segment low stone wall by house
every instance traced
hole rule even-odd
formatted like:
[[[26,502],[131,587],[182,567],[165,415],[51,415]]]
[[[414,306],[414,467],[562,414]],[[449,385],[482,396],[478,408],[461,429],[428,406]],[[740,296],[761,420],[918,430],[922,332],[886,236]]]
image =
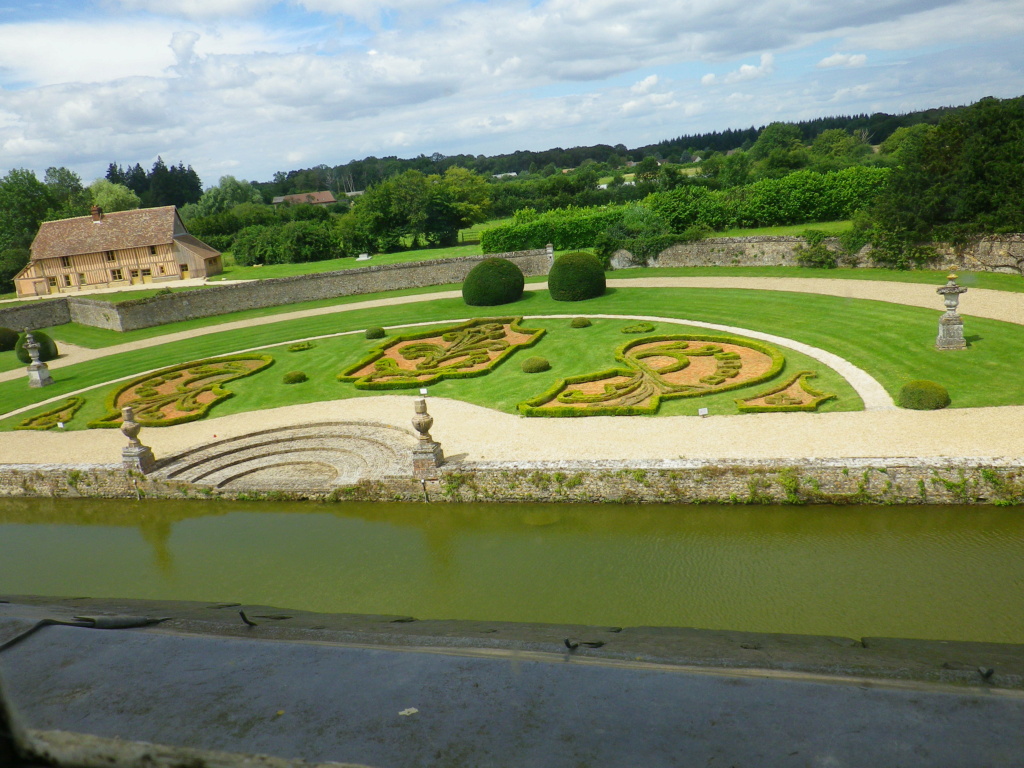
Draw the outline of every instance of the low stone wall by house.
[[[711,238],[674,245],[662,252],[651,265],[657,267],[793,266],[797,266],[799,251],[807,246],[805,238],[794,236],[756,236],[739,238]],[[1024,234],[1007,234],[984,237],[960,248],[941,244],[936,246],[937,256],[926,268],[944,270],[969,270],[1024,274]],[[632,266],[630,253],[620,250],[612,258],[612,268],[620,269]],[[858,266],[871,266],[870,245],[857,254]],[[838,238],[825,238],[824,245],[831,250],[840,251],[840,244]]]
[[[525,464],[453,463],[441,468],[435,479],[395,478],[368,480],[327,491],[259,491],[236,488],[229,491],[196,484],[166,481],[130,472],[117,465],[0,465],[0,497],[68,498],[72,497],[139,498],[310,499],[320,501],[364,500],[369,501],[496,502],[738,504],[1024,504],[1024,462],[998,463],[967,459],[852,459],[844,460],[760,461],[721,463],[702,461],[663,463],[659,465],[625,462]]]
[[[489,256],[471,256],[366,267],[291,277],[249,281],[223,285],[212,284],[206,287],[117,303],[73,296],[0,310],[0,326],[35,329],[71,322],[112,330],[126,331],[245,310],[354,295],[412,288],[461,283],[474,266]],[[499,255],[518,265],[526,276],[545,275],[549,271],[554,255],[547,248]]]
[[[0,307],[0,326],[20,331],[26,328],[31,330],[65,324],[71,321],[68,303],[63,297],[59,299],[11,304]]]

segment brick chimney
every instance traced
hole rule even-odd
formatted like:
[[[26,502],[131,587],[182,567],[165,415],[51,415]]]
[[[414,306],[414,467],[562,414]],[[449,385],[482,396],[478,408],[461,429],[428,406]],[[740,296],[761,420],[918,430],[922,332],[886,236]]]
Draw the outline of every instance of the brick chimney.
[[[98,223],[103,220],[103,211],[101,207],[95,205],[91,207],[91,211],[93,222]]]

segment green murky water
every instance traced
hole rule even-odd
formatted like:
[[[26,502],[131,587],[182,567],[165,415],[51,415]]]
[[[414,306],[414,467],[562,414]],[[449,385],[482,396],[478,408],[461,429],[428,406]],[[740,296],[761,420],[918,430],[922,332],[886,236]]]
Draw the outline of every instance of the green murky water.
[[[718,506],[307,504],[142,501],[0,500],[0,593],[224,601],[323,611],[410,615],[421,617],[620,625],[664,625],[774,632],[1024,642],[1024,510],[1017,508],[917,507],[722,507]]]

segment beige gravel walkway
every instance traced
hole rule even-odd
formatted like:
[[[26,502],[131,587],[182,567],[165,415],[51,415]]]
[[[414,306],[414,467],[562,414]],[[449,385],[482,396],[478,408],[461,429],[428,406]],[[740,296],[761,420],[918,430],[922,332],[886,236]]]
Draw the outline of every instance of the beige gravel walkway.
[[[705,417],[593,417],[574,419],[527,419],[456,401],[431,398],[430,408],[437,421],[432,431],[449,455],[478,461],[641,460],[672,459],[956,457],[1019,461],[1024,455],[1024,406],[915,412],[898,409],[826,414],[753,414]],[[259,429],[331,419],[379,421],[408,429],[413,398],[403,395],[335,401],[266,411],[216,418],[169,428],[144,430],[144,441],[164,456],[213,439],[237,436]],[[806,292],[886,301],[941,310],[934,286],[870,281],[787,278],[630,278],[613,281],[615,286],[736,288]],[[14,432],[0,434],[0,463],[88,463],[117,461],[124,438],[115,431],[94,430],[65,433]],[[461,295],[456,290],[436,293],[354,303],[336,307],[282,314],[98,350],[74,350],[52,367],[203,334],[314,315]],[[972,288],[960,303],[964,314],[1024,324],[1024,295]],[[543,284],[530,284],[529,290],[542,290]]]

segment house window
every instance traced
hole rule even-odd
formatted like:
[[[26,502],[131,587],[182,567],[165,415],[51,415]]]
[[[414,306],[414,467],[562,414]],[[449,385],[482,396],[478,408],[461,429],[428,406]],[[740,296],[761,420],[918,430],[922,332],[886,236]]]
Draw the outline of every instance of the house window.
[[[52,287],[56,287],[57,285],[57,278],[54,276],[49,276],[48,278],[49,286]]]
[[[155,255],[157,254],[157,250],[155,246],[151,246],[149,247],[150,253],[151,255]]]
[[[86,276],[82,273],[78,273],[78,284],[81,285],[85,285],[87,281],[86,280]]]
[[[152,270],[149,268],[143,268],[141,271],[142,276],[145,277],[150,277],[152,274]]]
[[[64,257],[61,257],[61,262],[62,266],[66,268],[71,266],[71,264],[70,257],[66,256],[62,256]]]
[[[116,261],[116,257],[112,251],[105,251],[104,254],[107,262],[112,262]]]
[[[120,281],[124,279],[122,270],[119,268],[113,269],[110,272],[111,281]]]
[[[72,276],[69,274],[63,274],[63,281],[65,286],[68,287],[72,286]]]
[[[164,265],[160,265],[158,266],[159,274],[161,275],[165,275],[166,273],[165,267]]]

